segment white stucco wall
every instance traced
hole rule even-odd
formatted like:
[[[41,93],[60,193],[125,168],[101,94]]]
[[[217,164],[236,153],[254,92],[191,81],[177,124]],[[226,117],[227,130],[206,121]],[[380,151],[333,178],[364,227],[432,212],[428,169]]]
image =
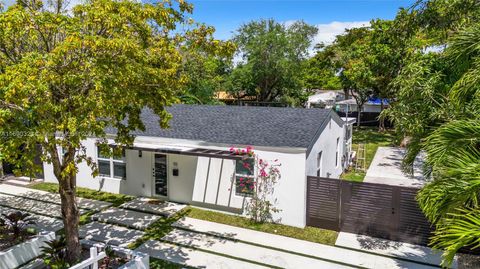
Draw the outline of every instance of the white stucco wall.
[[[169,199],[176,202],[187,203],[191,203],[192,201],[193,190],[198,159],[196,156],[190,156],[169,154],[167,156],[168,168],[168,181]],[[178,176],[173,175],[173,168],[177,168],[179,172]]]
[[[83,162],[78,165],[79,171],[77,177],[77,187],[83,187],[95,190],[98,190],[115,193],[123,193],[125,190],[125,180],[110,178],[99,177],[93,178],[91,170],[85,162]],[[97,151],[95,144],[96,139],[87,139],[81,143],[85,146],[87,155],[93,157],[96,161]],[[44,178],[46,182],[59,183],[53,173],[53,166],[50,164],[44,163]],[[126,153],[127,156],[131,154]]]
[[[236,195],[232,181],[235,168],[235,161],[231,160],[173,154],[167,154],[169,199],[173,201],[193,204],[218,209],[242,209],[244,205],[244,197]],[[281,211],[273,216],[283,224],[299,227],[305,227],[306,195],[306,149],[258,147],[254,149],[259,158],[269,161],[277,159],[282,165],[280,169],[281,178],[275,188],[274,193],[271,198],[272,202],[277,201],[276,205]],[[151,197],[153,188],[153,159],[154,153],[143,150],[140,158],[138,150],[126,150],[125,159],[127,166],[127,180],[99,177],[93,178],[87,165],[83,163],[79,165],[79,173],[77,177],[78,186],[115,193],[121,193],[139,196]],[[201,142],[145,137],[137,137],[135,143],[151,144],[157,146],[171,146],[224,150],[228,150],[231,145],[214,145]],[[95,144],[96,139],[91,138],[83,142],[87,149],[87,154],[97,160],[97,150]],[[44,164],[46,182],[57,182],[53,174],[52,165]],[[179,168],[179,176],[173,176],[173,167]],[[336,127],[332,123],[332,129]],[[210,168],[207,167],[210,161]]]
[[[317,162],[318,154],[322,151],[321,177],[339,178],[343,171],[342,156],[344,153],[345,144],[344,139],[344,129],[343,124],[339,124],[333,119],[331,119],[324,127],[324,129],[313,146],[307,158],[306,165],[306,175],[311,176],[317,176]],[[335,159],[337,148],[336,142],[339,137],[339,144],[338,165],[335,165],[336,161]]]

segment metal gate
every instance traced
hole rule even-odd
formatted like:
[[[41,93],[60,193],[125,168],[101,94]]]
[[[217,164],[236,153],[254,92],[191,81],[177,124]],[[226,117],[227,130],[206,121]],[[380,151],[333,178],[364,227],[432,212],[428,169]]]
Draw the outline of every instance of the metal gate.
[[[393,240],[426,245],[432,231],[430,223],[426,220],[415,199],[418,189],[414,188],[370,183],[360,183],[328,178],[312,177],[307,177],[307,225],[321,228],[368,235]]]

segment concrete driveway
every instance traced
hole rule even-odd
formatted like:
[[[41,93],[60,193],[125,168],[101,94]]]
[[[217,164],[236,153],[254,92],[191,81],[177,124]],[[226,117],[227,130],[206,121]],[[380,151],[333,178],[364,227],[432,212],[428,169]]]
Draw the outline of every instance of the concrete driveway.
[[[413,175],[407,175],[402,171],[401,164],[406,152],[404,148],[388,147],[379,147],[370,166],[367,171],[364,182],[373,183],[378,183],[392,185],[411,187],[421,187],[428,181],[423,175],[422,169],[424,161],[424,155],[420,153],[417,157],[414,164]]]

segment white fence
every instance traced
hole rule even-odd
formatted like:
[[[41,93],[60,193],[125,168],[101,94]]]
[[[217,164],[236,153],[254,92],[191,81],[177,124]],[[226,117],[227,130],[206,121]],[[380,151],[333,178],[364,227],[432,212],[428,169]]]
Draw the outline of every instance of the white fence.
[[[131,257],[130,261],[117,269],[149,269],[149,255],[142,253],[120,248],[114,247],[113,248],[116,253],[122,253]],[[103,259],[107,257],[105,251],[98,253],[98,246],[104,246],[101,244],[95,244],[97,245],[90,248],[90,258],[76,265],[69,268],[70,269],[99,269],[99,262]]]
[[[105,252],[105,251],[98,253],[98,251],[96,247],[91,247],[90,250],[90,258],[76,265],[69,268],[70,269],[83,269],[85,268],[98,269],[98,262],[105,258],[107,256]]]

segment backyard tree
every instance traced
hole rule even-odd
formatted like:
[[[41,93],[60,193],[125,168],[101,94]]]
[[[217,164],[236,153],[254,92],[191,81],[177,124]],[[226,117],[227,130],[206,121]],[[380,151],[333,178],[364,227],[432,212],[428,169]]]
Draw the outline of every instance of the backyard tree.
[[[373,92],[372,90],[372,86],[374,82],[372,72],[369,65],[369,59],[366,54],[369,48],[369,38],[370,30],[366,27],[348,29],[345,34],[337,37],[331,48],[334,52],[333,56],[334,64],[338,69],[342,87],[352,95],[356,102],[358,111],[357,118],[357,126],[360,126],[361,112],[363,107]]]
[[[187,54],[186,52],[183,56],[187,59],[182,66],[181,71],[185,73],[187,81],[183,93],[180,98],[183,103],[196,104],[213,104],[221,102],[215,99],[217,91],[223,89],[226,83],[228,73],[231,67],[231,61],[230,57],[221,57],[217,55],[212,55],[203,51],[198,50],[196,51],[191,51]]]
[[[326,46],[323,44],[319,44],[315,47],[317,51],[314,56],[305,61],[306,66],[304,73],[304,84],[306,88],[311,90],[315,89],[336,90],[341,90],[342,88],[341,82],[339,76],[337,75],[338,71],[334,60],[335,56],[335,52],[332,46]]]
[[[233,80],[232,85],[245,85],[241,87],[234,87],[229,90],[235,94],[236,90],[246,91],[246,95],[257,96],[257,101],[264,102],[282,101],[294,105],[301,104],[306,97],[304,91],[302,76],[303,62],[308,56],[309,49],[314,36],[317,32],[317,28],[309,25],[303,22],[296,22],[291,25],[282,24],[271,19],[267,20],[253,21],[240,27],[237,32],[233,40],[238,47],[238,53],[242,60],[234,72],[239,74],[231,75]]]
[[[107,145],[105,128],[116,130],[115,142],[119,145],[131,145],[134,139],[131,131],[145,129],[140,117],[142,109],[147,106],[160,116],[159,124],[166,128],[170,117],[164,108],[172,103],[186,81],[180,67],[183,63],[182,52],[198,49],[213,54],[229,53],[232,49],[232,44],[217,41],[212,38],[213,29],[202,25],[193,24],[184,17],[186,13],[192,12],[192,6],[182,0],[177,2],[167,1],[151,4],[125,0],[91,0],[68,11],[64,9],[62,1],[44,2],[36,0],[21,0],[0,14],[0,127],[1,135],[0,150],[5,160],[18,166],[31,168],[32,175],[38,169],[32,159],[39,153],[42,160],[52,164],[54,174],[58,181],[69,262],[76,262],[80,256],[80,247],[78,233],[79,212],[76,200],[76,177],[79,162],[86,162],[92,169],[94,175],[98,174],[96,165],[80,142],[89,136],[96,137],[105,154],[114,154]],[[183,23],[182,31],[176,28]]]

